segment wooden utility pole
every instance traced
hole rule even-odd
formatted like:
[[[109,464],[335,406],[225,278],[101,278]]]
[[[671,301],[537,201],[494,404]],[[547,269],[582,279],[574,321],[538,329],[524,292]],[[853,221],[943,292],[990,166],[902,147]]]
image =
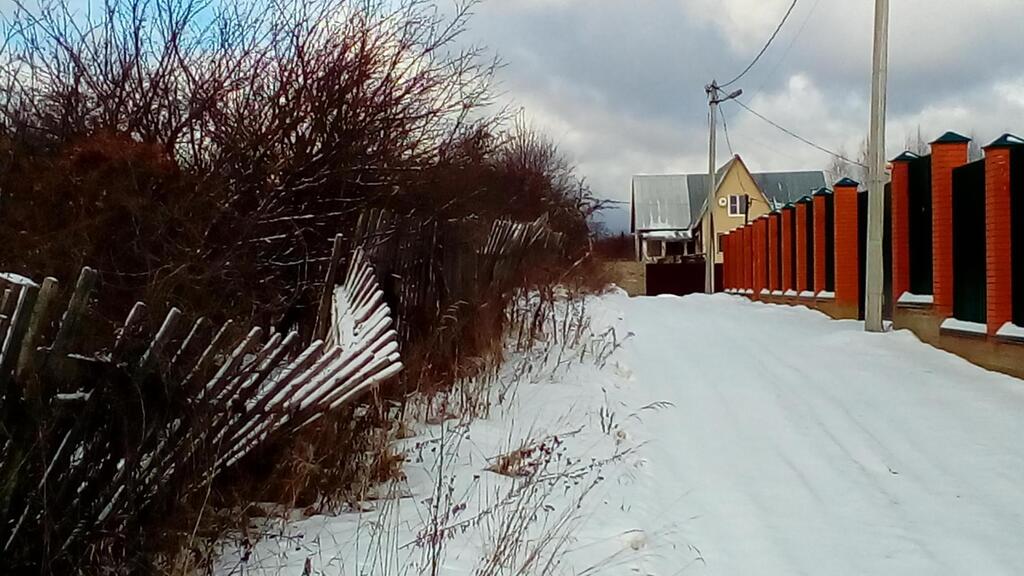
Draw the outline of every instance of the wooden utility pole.
[[[869,173],[865,305],[865,329],[869,332],[882,332],[884,270],[883,259],[885,160],[885,129],[887,72],[889,0],[875,0],[875,13],[871,105],[869,144]]]

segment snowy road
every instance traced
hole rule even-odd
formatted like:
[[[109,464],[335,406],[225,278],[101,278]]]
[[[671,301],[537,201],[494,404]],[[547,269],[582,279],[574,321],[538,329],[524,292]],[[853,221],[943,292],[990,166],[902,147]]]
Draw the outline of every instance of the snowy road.
[[[856,322],[835,322],[809,310],[756,304],[725,296],[633,299],[617,294],[603,299],[609,313],[634,335],[619,355],[636,405],[668,400],[675,408],[646,416],[638,433],[644,437],[645,471],[630,491],[628,520],[647,531],[659,549],[637,570],[671,575],[666,546],[691,545],[700,552],[696,563],[678,564],[679,572],[722,575],[869,574],[1024,574],[1024,382],[986,371],[924,345],[905,332],[868,336]]]
[[[439,565],[445,575],[497,573],[485,567],[511,532],[553,558],[547,570],[516,568],[537,555],[527,546],[509,560],[502,574],[674,576],[692,574],[723,576],[1024,575],[1024,382],[988,372],[921,343],[908,332],[866,335],[858,322],[836,322],[808,309],[761,305],[730,296],[632,299],[620,292],[584,301],[593,323],[583,351],[511,353],[491,391],[505,390],[486,418],[442,425],[415,423],[416,434],[403,441],[408,498],[370,503],[364,513],[343,512],[275,524],[251,552],[229,543],[214,572],[220,576],[380,575],[400,576],[424,573],[434,564],[431,549],[422,545],[424,530],[437,525],[464,526],[447,534]],[[608,462],[586,478],[604,478],[591,492],[577,480],[556,486],[539,501],[511,497],[520,481],[488,471],[497,456],[545,438],[560,438],[567,458],[556,462],[566,470]],[[537,509],[529,529],[504,530],[514,510]],[[556,526],[568,527],[556,553],[543,542]],[[621,346],[610,357],[592,352],[604,347],[612,330]],[[433,511],[444,512],[443,522],[431,522]]]

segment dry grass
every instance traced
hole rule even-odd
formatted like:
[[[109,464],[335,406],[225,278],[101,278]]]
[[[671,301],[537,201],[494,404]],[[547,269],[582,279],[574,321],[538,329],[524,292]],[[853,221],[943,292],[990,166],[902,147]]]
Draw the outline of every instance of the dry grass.
[[[615,284],[624,290],[631,296],[642,296],[646,294],[646,287],[645,272],[643,263],[637,262],[630,260],[610,260],[602,262],[604,273],[611,283]]]

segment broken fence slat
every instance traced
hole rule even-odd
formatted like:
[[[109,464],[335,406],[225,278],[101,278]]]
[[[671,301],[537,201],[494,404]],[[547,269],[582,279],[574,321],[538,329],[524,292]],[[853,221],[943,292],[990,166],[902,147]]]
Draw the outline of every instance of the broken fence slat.
[[[16,307],[0,351],[0,386],[6,385],[7,381],[13,377],[24,338],[29,328],[31,318],[38,296],[39,288],[27,285],[22,287]]]

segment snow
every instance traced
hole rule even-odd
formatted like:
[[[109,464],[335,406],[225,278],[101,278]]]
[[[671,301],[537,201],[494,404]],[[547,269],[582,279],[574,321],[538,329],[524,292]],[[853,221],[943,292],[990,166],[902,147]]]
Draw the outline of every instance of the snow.
[[[670,241],[677,241],[688,240],[692,238],[692,236],[689,231],[683,230],[662,230],[658,231],[642,232],[644,239],[652,239]]]
[[[941,325],[941,329],[970,334],[985,335],[987,334],[987,325],[985,324],[959,320],[954,318],[947,318]]]
[[[1019,340],[1024,341],[1024,327],[1017,326],[1010,322],[1006,322],[997,333],[997,337],[1013,340]]]
[[[4,280],[13,284],[25,286],[38,287],[38,284],[29,278],[15,273],[0,273],[0,280]]]
[[[789,289],[791,290],[787,290],[784,292],[784,296],[789,297],[795,297],[799,294],[796,290]]]
[[[812,291],[803,291],[799,293],[799,297],[802,298],[815,298],[815,293]]]
[[[486,419],[417,427],[417,436],[406,441],[408,483],[394,492],[409,497],[376,502],[374,511],[294,519],[276,525],[247,555],[228,546],[214,573],[299,576],[308,564],[312,574],[415,574],[425,572],[424,525],[439,496],[451,495],[446,523],[461,528],[447,536],[439,574],[471,574],[495,549],[500,515],[486,514],[519,481],[484,470],[501,454],[529,439],[561,442],[558,470],[598,461],[600,471],[558,484],[536,508],[533,542],[546,530],[559,529],[565,543],[552,574],[725,575],[1024,574],[1024,493],[1019,486],[1024,473],[1024,382],[984,370],[924,344],[906,330],[868,335],[859,321],[835,321],[804,307],[775,306],[724,295],[676,297],[630,298],[620,291],[587,301],[593,336],[563,359],[549,350],[512,355],[491,386],[497,390],[510,386]],[[385,540],[384,552],[373,546],[374,538]]]
[[[903,305],[931,305],[934,301],[933,295],[919,295],[908,292],[904,292],[898,299],[897,303]]]
[[[830,291],[819,291],[816,297],[819,299],[834,299],[835,297],[835,293]]]

